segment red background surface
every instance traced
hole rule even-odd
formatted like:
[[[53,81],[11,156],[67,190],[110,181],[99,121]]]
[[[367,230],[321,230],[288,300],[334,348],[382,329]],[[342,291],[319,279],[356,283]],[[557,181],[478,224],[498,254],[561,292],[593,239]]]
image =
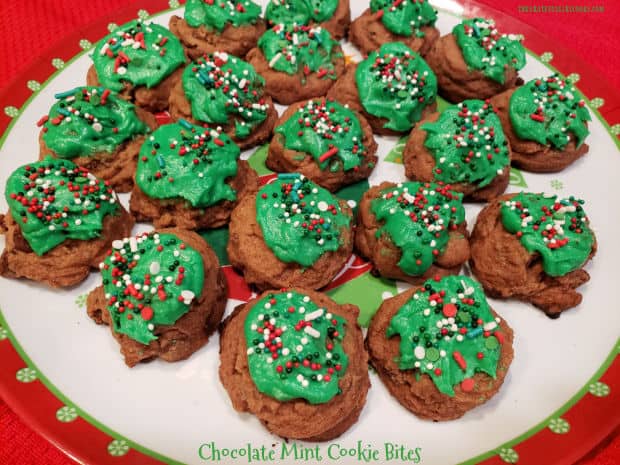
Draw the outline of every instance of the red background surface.
[[[616,89],[620,89],[620,55],[617,50],[620,34],[620,2],[612,0],[602,1],[578,0],[505,0],[501,1],[479,0],[539,30],[550,38],[548,50],[553,51],[554,44],[560,44],[572,51],[590,66]],[[44,51],[51,47],[69,33],[81,29],[85,29],[105,13],[124,7],[131,2],[121,0],[0,0],[0,91],[17,75],[29,66]],[[0,398],[0,464],[40,464],[57,465],[74,464],[65,455],[25,425]],[[580,465],[617,465],[620,461],[620,435],[601,443]],[[604,6],[604,13],[536,13],[519,11],[519,7],[541,5]],[[149,2],[141,2],[148,8]]]

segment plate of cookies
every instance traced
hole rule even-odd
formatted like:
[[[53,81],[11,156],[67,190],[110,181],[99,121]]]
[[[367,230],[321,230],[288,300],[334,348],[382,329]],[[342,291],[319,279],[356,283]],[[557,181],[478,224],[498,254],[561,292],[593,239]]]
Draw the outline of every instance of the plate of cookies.
[[[418,0],[188,0],[183,5],[175,0],[115,14],[80,38],[80,53],[67,44],[67,59],[54,58],[55,72],[41,83],[27,75],[29,94],[15,107],[24,90],[7,93],[0,152],[0,354],[0,393],[21,417],[80,463],[351,463],[502,464],[572,464],[618,426],[620,315],[607,300],[617,281],[619,215],[609,214],[609,201],[620,194],[617,126],[610,127],[598,110],[605,101],[582,92],[577,73],[564,74],[549,64],[552,52],[537,54],[524,46],[539,48],[540,35],[489,10]]]

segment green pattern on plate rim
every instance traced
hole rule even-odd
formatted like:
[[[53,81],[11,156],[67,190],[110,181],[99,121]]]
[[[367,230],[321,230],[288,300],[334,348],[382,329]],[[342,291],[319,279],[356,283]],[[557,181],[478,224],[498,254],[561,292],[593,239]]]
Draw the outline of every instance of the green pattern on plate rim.
[[[541,61],[546,64],[550,63],[551,62],[553,58],[553,54],[550,52],[544,52],[544,53],[540,55],[540,61]]]
[[[113,456],[118,457],[126,455],[130,449],[128,442],[122,439],[115,439],[107,446],[108,453]]]
[[[68,423],[74,421],[79,416],[75,407],[69,406],[63,406],[57,410],[56,415],[56,419],[60,422],[64,423]]]
[[[27,86],[31,91],[35,92],[41,89],[41,85],[38,81],[34,80],[30,80],[27,82]]]
[[[54,58],[51,63],[53,67],[59,70],[64,68],[65,64],[65,63],[62,59],[58,58]]]
[[[570,430],[570,426],[569,422],[562,418],[552,418],[549,422],[548,428],[553,432],[557,434],[567,434]]]
[[[5,114],[10,117],[13,118],[14,118],[19,115],[19,109],[13,106],[6,106],[4,109]]]
[[[87,39],[82,39],[79,41],[79,45],[81,49],[86,50],[92,48],[92,43]]]
[[[518,454],[514,449],[510,448],[503,448],[499,450],[499,454],[498,454],[503,461],[507,463],[513,464],[517,463],[519,459],[519,455]]]
[[[0,326],[0,341],[4,340],[8,338],[8,332],[5,328]]]
[[[605,101],[604,99],[600,97],[597,97],[590,100],[590,106],[595,109],[599,109],[600,108],[604,105]]]
[[[598,381],[589,385],[588,390],[591,394],[597,397],[604,397],[610,394],[610,387],[606,384],[602,382]]]
[[[36,370],[32,368],[27,367],[21,369],[16,372],[16,379],[21,382],[24,383],[29,383],[35,381],[37,378],[37,374]]]

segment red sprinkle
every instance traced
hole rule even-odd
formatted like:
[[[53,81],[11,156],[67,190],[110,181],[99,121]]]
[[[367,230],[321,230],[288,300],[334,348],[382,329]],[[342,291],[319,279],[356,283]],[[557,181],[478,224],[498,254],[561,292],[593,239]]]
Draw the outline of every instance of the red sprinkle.
[[[146,307],[141,310],[141,315],[143,319],[143,320],[148,321],[152,319],[153,317],[153,309],[150,307]]]
[[[467,367],[467,364],[461,353],[457,351],[453,352],[453,357],[456,362],[463,371],[465,371]]]
[[[450,303],[443,305],[443,313],[446,317],[450,318],[455,316],[457,312],[457,309],[455,305],[451,303]]]
[[[320,156],[319,158],[319,162],[321,162],[321,163],[338,153],[338,149],[337,147],[333,147],[327,151]]]
[[[463,392],[469,392],[473,390],[474,386],[474,380],[471,378],[467,378],[461,382],[461,388]]]

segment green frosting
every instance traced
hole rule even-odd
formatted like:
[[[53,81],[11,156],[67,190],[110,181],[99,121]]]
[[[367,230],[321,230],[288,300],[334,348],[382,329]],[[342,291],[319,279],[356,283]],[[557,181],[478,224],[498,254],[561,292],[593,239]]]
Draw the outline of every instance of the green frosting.
[[[235,123],[235,137],[242,139],[248,137],[254,129],[266,119],[269,106],[263,97],[265,81],[255,70],[252,65],[238,58],[223,52],[217,52],[200,58],[186,67],[183,73],[182,82],[184,92],[191,104],[192,116],[197,120],[214,125]]]
[[[192,125],[182,119],[179,123],[160,126],[142,146],[136,174],[136,182],[140,189],[150,197],[161,199],[172,199],[181,198],[187,200],[192,207],[205,208],[224,200],[236,201],[236,193],[226,181],[237,175],[237,163],[240,153],[239,147],[226,135],[216,131]]]
[[[541,254],[544,272],[551,276],[562,276],[583,266],[590,256],[594,243],[594,236],[589,227],[589,220],[582,206],[584,200],[578,200],[571,196],[567,199],[558,199],[556,195],[548,195],[522,192],[502,204],[501,209],[502,222],[507,231],[515,235],[528,252]]]
[[[377,238],[385,234],[401,251],[402,255],[398,265],[404,273],[414,276],[422,275],[433,263],[435,258],[443,253],[449,240],[449,233],[465,220],[465,213],[462,203],[462,194],[453,191],[447,186],[432,183],[406,182],[385,189],[371,203],[371,211],[382,225],[376,232]]]
[[[120,98],[115,94],[106,89],[99,87],[79,87],[71,90],[54,95],[58,100],[51,108],[49,114],[43,117],[38,124],[43,127],[43,139],[48,148],[63,158],[72,158],[80,156],[88,156],[103,152],[111,153],[115,151],[121,143],[130,140],[137,135],[146,133],[150,130],[147,125],[136,116],[134,105]]]
[[[262,232],[266,244],[279,260],[288,263],[294,262],[306,267],[312,266],[325,252],[338,250],[342,244],[340,239],[342,231],[350,227],[351,217],[349,213],[345,214],[341,209],[337,198],[324,188],[320,187],[303,176],[296,173],[279,174],[273,183],[263,186],[259,191],[256,201],[257,220]]]
[[[265,17],[271,24],[296,24],[305,25],[312,21],[317,23],[327,21],[332,18],[338,6],[338,0],[271,0],[267,6]]]
[[[489,103],[478,100],[467,100],[461,103],[447,107],[435,122],[422,124],[421,129],[427,133],[424,145],[435,158],[436,166],[433,171],[434,179],[446,183],[462,183],[475,184],[479,187],[487,186],[499,175],[503,173],[510,163],[508,145],[499,119]]]
[[[371,11],[376,14],[388,31],[398,35],[409,37],[414,34],[418,37],[424,37],[424,33],[419,29],[423,26],[433,26],[437,19],[437,11],[429,4],[428,0],[370,0],[370,7]]]
[[[437,83],[436,76],[424,60],[405,45],[399,42],[383,44],[379,51],[373,51],[357,66],[356,79],[360,100],[364,108],[369,114],[389,120],[383,127],[401,132],[409,131],[416,122],[420,120],[423,110],[434,102],[437,94]]]
[[[520,40],[513,35],[500,34],[493,20],[482,18],[474,18],[465,20],[453,28],[453,32],[466,64],[473,69],[482,71],[484,75],[495,81],[503,84],[505,80],[505,71],[507,67],[511,67],[518,71],[526,65],[525,50]]]
[[[568,132],[574,135],[577,147],[581,145],[589,133],[586,122],[592,120],[580,93],[571,84],[557,74],[553,74],[547,78],[534,79],[515,90],[510,99],[509,114],[513,129],[519,138],[527,140],[533,140],[543,145],[550,144],[560,150],[564,148],[570,140]]]
[[[255,24],[259,18],[262,8],[251,0],[187,0],[184,17],[187,23],[193,27],[198,27],[204,25],[221,32],[227,24],[237,27],[249,24]]]
[[[169,75],[185,62],[184,54],[182,46],[178,39],[166,28],[154,23],[144,23],[140,20],[134,20],[119,27],[103,39],[96,45],[92,57],[99,81],[104,86],[116,91],[122,91],[126,81],[135,86],[145,86],[149,88],[156,85]]]
[[[67,160],[53,158],[49,156],[42,161],[22,166],[13,172],[7,181],[5,195],[12,216],[19,225],[23,236],[36,254],[41,256],[68,239],[89,240],[99,238],[102,231],[104,216],[111,214],[117,214],[119,209],[114,192],[105,182],[96,178],[85,169]]]
[[[244,329],[247,348],[248,364],[251,377],[259,391],[280,401],[302,398],[313,404],[325,403],[341,392],[337,382],[344,376],[348,365],[348,359],[342,344],[345,334],[345,318],[329,313],[326,308],[320,307],[307,296],[291,291],[270,294],[254,303],[246,318]]]
[[[291,24],[278,24],[264,33],[258,41],[258,45],[272,69],[292,75],[302,72],[302,79],[314,72],[321,78],[337,79],[334,63],[335,59],[343,56],[337,42],[332,39],[328,31],[320,27],[303,26]]]
[[[283,136],[285,148],[311,154],[322,171],[328,168],[332,171],[350,170],[360,166],[365,149],[361,143],[363,135],[359,120],[353,111],[337,102],[319,99],[309,101],[286,121],[275,129],[275,133]]]
[[[505,335],[498,324],[501,320],[493,315],[480,285],[472,279],[463,275],[445,277],[440,280],[427,280],[423,288],[415,292],[411,298],[401,307],[391,320],[386,332],[386,338],[400,335],[400,347],[399,356],[396,361],[401,370],[413,370],[416,375],[426,374],[431,378],[440,392],[449,396],[455,396],[454,386],[459,385],[464,392],[472,391],[475,387],[473,376],[480,371],[495,379]]]
[[[145,345],[158,338],[154,333],[157,325],[171,325],[190,310],[191,304],[202,292],[204,280],[204,271],[202,257],[198,251],[185,244],[175,235],[152,232],[136,237],[114,241],[111,253],[100,266],[107,305],[115,332],[123,334]]]

